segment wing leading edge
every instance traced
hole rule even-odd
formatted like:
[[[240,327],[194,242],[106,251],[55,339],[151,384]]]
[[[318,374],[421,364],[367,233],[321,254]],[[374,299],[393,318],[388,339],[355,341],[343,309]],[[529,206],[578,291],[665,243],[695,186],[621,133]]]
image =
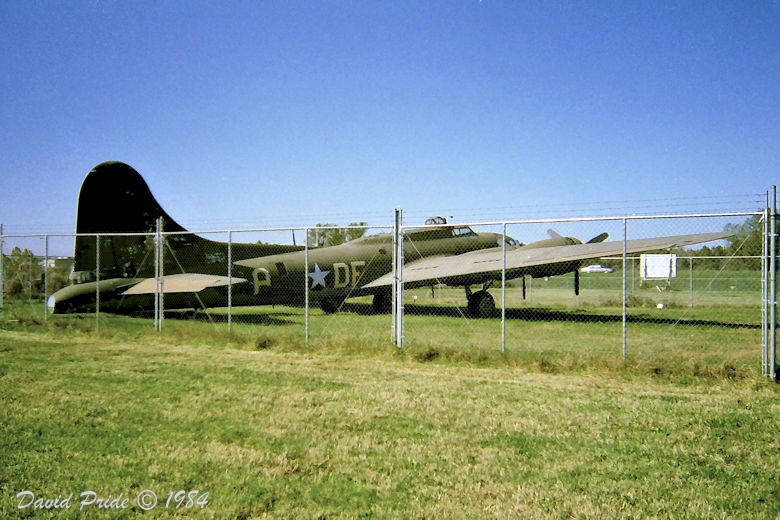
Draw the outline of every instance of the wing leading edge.
[[[442,283],[452,285],[467,285],[501,279],[503,268],[503,251],[499,248],[464,253],[460,255],[429,257],[406,264],[403,271],[404,284],[409,287],[430,285],[432,283]],[[506,250],[506,270],[508,279],[520,277],[541,266],[559,264],[622,254],[624,250],[624,241],[603,242],[525,249],[521,248]],[[625,250],[627,254],[686,246],[729,238],[733,233],[719,232],[639,239],[625,241]],[[391,272],[363,286],[365,288],[374,289],[392,286],[393,277]]]

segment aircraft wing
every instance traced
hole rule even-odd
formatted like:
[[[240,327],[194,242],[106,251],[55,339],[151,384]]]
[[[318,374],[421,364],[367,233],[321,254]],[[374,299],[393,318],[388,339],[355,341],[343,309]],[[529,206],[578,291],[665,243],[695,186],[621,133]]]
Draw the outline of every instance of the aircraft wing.
[[[403,276],[404,286],[417,287],[438,283],[453,285],[467,285],[483,283],[489,280],[500,280],[502,276],[503,254],[501,248],[494,248],[450,256],[427,257],[404,265]],[[548,247],[507,249],[506,254],[507,279],[515,278],[534,272],[534,268],[547,265],[599,258],[606,256],[621,255],[624,250],[624,241],[605,242]],[[625,249],[627,254],[681,247],[723,239],[733,235],[733,233],[719,232],[629,240],[625,242]],[[378,288],[391,286],[393,281],[392,272],[364,285],[364,288]]]
[[[182,273],[180,274],[167,275],[162,277],[164,294],[183,293],[196,293],[208,288],[218,287],[247,282],[247,279],[234,277],[229,280],[227,276],[222,276],[194,273]],[[123,295],[134,295],[155,294],[156,290],[156,282],[154,278],[147,278],[138,283],[123,293]]]

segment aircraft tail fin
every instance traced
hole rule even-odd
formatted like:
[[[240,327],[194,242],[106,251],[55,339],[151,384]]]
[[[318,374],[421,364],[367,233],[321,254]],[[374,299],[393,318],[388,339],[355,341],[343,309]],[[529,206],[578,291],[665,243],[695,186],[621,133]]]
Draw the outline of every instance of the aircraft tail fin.
[[[150,235],[120,235],[124,233],[155,233],[157,218],[163,217],[165,232],[181,232],[186,230],[169,216],[157,202],[143,178],[137,171],[125,163],[112,161],[98,164],[86,176],[81,186],[78,200],[74,266],[73,281],[84,282],[94,278],[97,259],[96,244],[100,244],[100,266],[101,278],[130,278],[147,275],[153,270],[153,262],[149,256]],[[195,235],[179,235],[182,242],[187,237],[198,239]]]

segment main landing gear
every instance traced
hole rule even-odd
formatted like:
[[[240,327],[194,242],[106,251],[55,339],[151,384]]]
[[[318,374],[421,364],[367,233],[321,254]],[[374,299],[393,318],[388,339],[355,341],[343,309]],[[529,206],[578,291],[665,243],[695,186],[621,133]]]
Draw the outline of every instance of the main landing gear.
[[[334,314],[338,312],[342,303],[334,299],[328,298],[322,298],[319,303],[321,308],[325,314]]]
[[[373,296],[372,305],[373,310],[375,314],[386,314],[392,312],[392,293],[389,291],[380,291]]]
[[[467,300],[467,316],[477,318],[487,318],[494,317],[496,313],[496,305],[493,297],[488,291],[489,285],[483,285],[481,289],[473,293],[471,288],[467,286],[465,288]],[[392,308],[392,294],[388,291],[382,291],[374,295],[372,303],[373,311],[377,314],[385,314],[391,312]]]
[[[465,288],[467,300],[467,309],[469,317],[480,318],[487,318],[491,317],[495,314],[496,308],[494,299],[487,289],[490,288],[484,284],[481,290],[472,293],[471,289],[468,285]]]

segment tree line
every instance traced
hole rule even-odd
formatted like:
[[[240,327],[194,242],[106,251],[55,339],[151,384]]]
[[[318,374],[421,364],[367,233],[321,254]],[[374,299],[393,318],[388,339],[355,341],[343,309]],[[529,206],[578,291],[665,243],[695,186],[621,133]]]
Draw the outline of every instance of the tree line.
[[[46,270],[44,264],[45,258],[35,256],[30,250],[14,247],[8,255],[3,255],[3,292],[6,297],[18,299],[36,299],[43,298],[45,290],[50,294],[68,284],[71,265],[70,261],[64,262],[52,259],[51,264]]]
[[[310,247],[321,247],[339,245],[361,237],[367,232],[367,222],[354,222],[345,227],[341,227],[331,224],[318,224],[313,228],[308,229],[307,234],[307,245]]]
[[[730,269],[743,270],[761,270],[761,257],[764,251],[763,238],[763,222],[761,217],[756,215],[748,218],[743,224],[727,224],[723,230],[734,234],[726,240],[728,245],[705,246],[693,251],[686,250],[677,252],[678,256],[694,257],[694,268],[707,269],[718,269],[724,264],[722,259],[709,257],[724,257],[731,258]]]

